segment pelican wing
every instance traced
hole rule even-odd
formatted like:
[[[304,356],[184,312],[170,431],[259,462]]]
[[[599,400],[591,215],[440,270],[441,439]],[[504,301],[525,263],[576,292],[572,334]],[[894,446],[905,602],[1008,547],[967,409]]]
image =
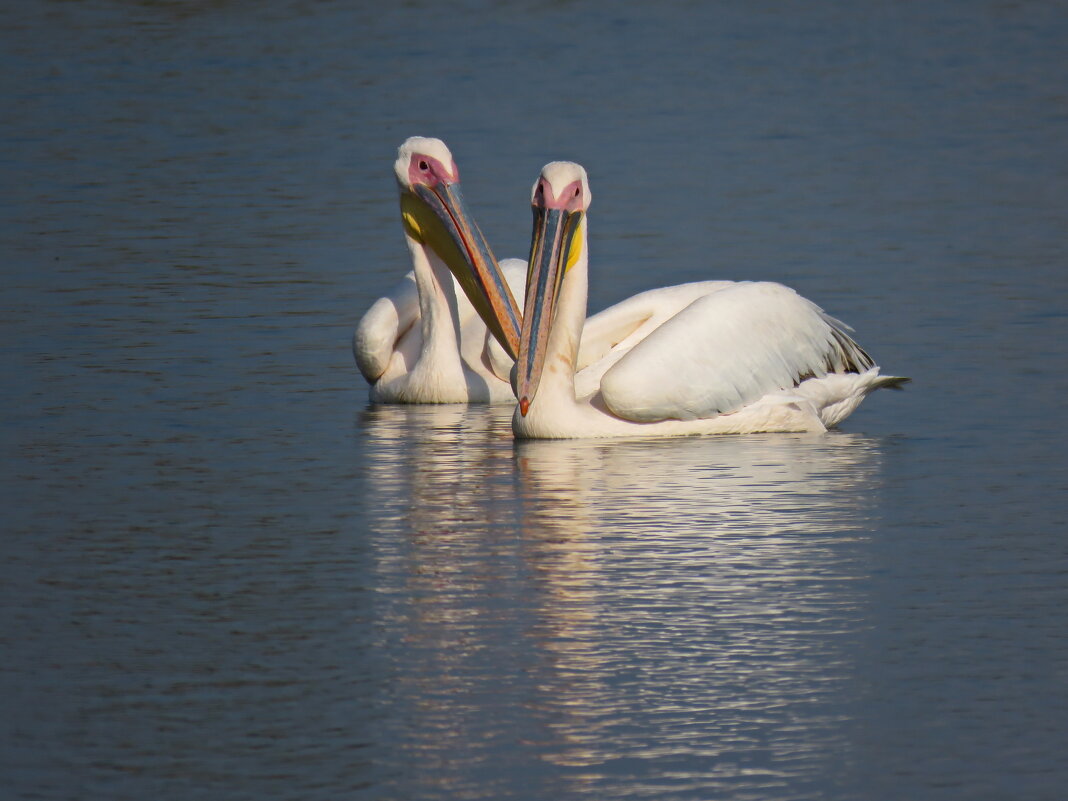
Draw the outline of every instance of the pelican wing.
[[[509,288],[516,300],[521,312],[525,297],[525,286],[527,275],[527,263],[524,259],[512,258],[507,258],[499,261],[499,267]]]
[[[514,362],[497,340],[488,330],[483,323],[483,352],[481,358],[489,370],[502,381],[509,383],[511,370]],[[527,261],[515,258],[507,258],[499,261],[499,268],[521,312],[525,297],[525,285],[527,273]],[[476,316],[475,320],[481,324],[481,320]]]
[[[386,295],[378,299],[362,317],[354,333],[353,342],[353,353],[359,370],[369,383],[374,383],[387,369],[398,342],[419,318],[420,310],[418,291],[413,272],[409,272],[395,288]]]
[[[692,303],[698,298],[734,285],[732,281],[701,281],[647,290],[611,306],[589,317],[584,324],[581,337],[577,368],[582,369],[596,364],[595,370],[601,375],[653,331]]]
[[[700,419],[734,411],[772,392],[795,386],[807,378],[833,373],[860,372],[874,366],[871,358],[848,336],[847,327],[789,288],[778,284],[741,282],[703,294],[638,342],[604,374],[599,386],[605,405],[618,417],[639,422]]]

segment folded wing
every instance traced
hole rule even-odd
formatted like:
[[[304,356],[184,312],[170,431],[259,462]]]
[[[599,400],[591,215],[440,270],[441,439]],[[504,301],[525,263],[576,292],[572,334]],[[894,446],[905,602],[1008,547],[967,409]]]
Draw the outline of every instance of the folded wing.
[[[778,283],[731,283],[695,299],[638,342],[603,374],[600,384],[601,397],[610,411],[618,417],[639,422],[699,419],[732,412],[772,392],[796,386],[806,379],[834,373],[862,372],[873,366],[872,360],[848,334],[848,327],[823,312],[818,306]]]

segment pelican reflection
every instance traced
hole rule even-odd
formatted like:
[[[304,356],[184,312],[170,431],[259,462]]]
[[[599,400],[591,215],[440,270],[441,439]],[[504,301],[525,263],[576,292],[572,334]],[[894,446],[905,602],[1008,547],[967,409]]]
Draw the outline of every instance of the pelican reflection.
[[[866,625],[866,547],[882,481],[880,441],[848,433],[649,440],[512,441],[507,409],[490,406],[395,406],[370,409],[364,416],[374,613],[383,633],[375,648],[396,667],[387,724],[405,729],[398,738],[430,788],[461,780],[465,764],[493,765],[497,742],[521,742],[533,758],[576,768],[560,780],[579,782],[603,769],[656,758],[659,770],[684,772],[705,797],[730,790],[731,780],[764,769],[788,781],[796,753],[839,753],[846,748],[834,705],[854,677],[853,635]],[[558,795],[579,795],[577,784]]]
[[[364,453],[370,574],[370,607],[379,635],[372,652],[392,667],[382,726],[394,729],[385,739],[405,754],[401,762],[411,767],[404,786],[427,787],[426,797],[460,779],[466,770],[464,755],[479,747],[481,725],[495,723],[480,712],[478,690],[517,668],[523,645],[512,629],[511,610],[500,600],[518,592],[512,557],[514,490],[510,408],[490,405],[388,405],[368,408],[359,418]]]
[[[851,676],[847,634],[860,629],[865,603],[863,549],[880,481],[878,441],[852,434],[616,441],[520,441],[515,450],[526,555],[541,583],[537,648],[552,658],[541,693],[542,714],[554,721],[555,742],[545,744],[547,758],[562,765],[593,767],[617,760],[650,758],[671,743],[706,749],[708,775],[700,786],[711,789],[724,770],[720,762],[751,738],[763,739],[770,762],[792,751],[826,746],[835,729],[820,726],[819,701],[831,698]],[[626,740],[605,733],[625,731],[634,718],[652,722],[646,734]],[[692,755],[679,752],[680,768],[693,769]]]

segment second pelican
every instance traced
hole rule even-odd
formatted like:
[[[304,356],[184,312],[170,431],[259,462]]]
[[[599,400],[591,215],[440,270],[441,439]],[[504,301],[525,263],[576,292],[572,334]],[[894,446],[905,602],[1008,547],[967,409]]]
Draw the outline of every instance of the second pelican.
[[[437,403],[504,402],[515,400],[507,379],[517,347],[521,315],[508,283],[521,287],[526,265],[520,260],[504,260],[500,269],[461,195],[458,169],[448,148],[439,138],[411,137],[401,145],[395,165],[405,237],[415,269],[395,291],[375,302],[362,318],[353,337],[353,351],[358,368],[371,385],[371,401],[391,403]]]
[[[649,322],[619,341],[610,343],[603,361],[583,370],[577,395],[575,370],[586,309],[588,260],[587,213],[591,197],[586,171],[572,162],[553,162],[545,166],[531,193],[534,220],[523,323],[514,379],[518,406],[513,417],[513,431],[518,438],[566,438],[677,435],[787,431],[822,431],[843,421],[869,393],[881,387],[898,388],[909,379],[882,375],[872,359],[847,333],[847,327],[786,286],[764,282],[702,282],[643,293],[617,307],[639,302],[650,310]]]

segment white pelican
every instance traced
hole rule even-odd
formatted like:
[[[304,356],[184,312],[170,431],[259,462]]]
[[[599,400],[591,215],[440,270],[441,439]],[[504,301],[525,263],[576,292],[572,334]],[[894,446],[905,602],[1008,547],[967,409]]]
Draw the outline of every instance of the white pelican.
[[[509,284],[521,291],[527,267],[522,260],[505,260],[499,268],[482,234],[468,212],[460,191],[458,170],[450,151],[440,139],[411,137],[400,146],[394,167],[399,187],[404,232],[414,269],[394,291],[375,302],[362,318],[353,336],[353,352],[358,368],[371,385],[370,397],[373,402],[426,403],[515,402],[508,378],[518,343],[521,316]]]
[[[515,389],[519,404],[513,416],[513,432],[517,438],[570,438],[825,430],[845,419],[869,393],[880,387],[898,387],[909,379],[879,375],[879,368],[846,332],[846,327],[789,288],[775,283],[707,282],[649,291],[589,319],[587,329],[598,319],[601,331],[610,330],[613,316],[620,321],[612,350],[583,373],[597,376],[596,385],[576,388],[576,358],[586,310],[588,255],[586,213],[591,199],[586,170],[571,162],[553,162],[545,166],[532,191],[534,220],[523,326],[515,372]],[[623,313],[631,306],[645,307],[645,316]]]

